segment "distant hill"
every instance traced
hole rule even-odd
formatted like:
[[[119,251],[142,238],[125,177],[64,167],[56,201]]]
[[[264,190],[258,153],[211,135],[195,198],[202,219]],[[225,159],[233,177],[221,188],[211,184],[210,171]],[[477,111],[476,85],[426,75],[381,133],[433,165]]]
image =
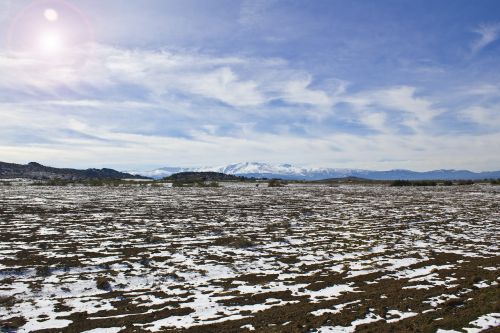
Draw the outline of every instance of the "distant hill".
[[[322,180],[326,179],[352,177],[375,180],[396,180],[400,179],[409,180],[425,180],[436,179],[443,180],[473,180],[495,178],[500,178],[500,171],[480,172],[473,172],[466,170],[436,170],[423,172],[419,172],[408,170],[397,170],[379,171],[356,169],[328,168],[309,168],[299,167],[288,164],[273,165],[273,164],[253,162],[246,162],[213,167],[196,167],[190,168],[170,167],[166,167],[148,171],[131,171],[131,173],[159,179],[175,173],[184,172],[206,172],[210,171],[239,176],[261,178],[276,178],[292,180]]]
[[[343,183],[357,183],[374,182],[375,180],[364,178],[357,177],[351,176],[346,177],[334,178],[330,178],[319,180],[315,180],[315,182],[324,183],[336,182]]]
[[[19,178],[42,180],[50,179],[73,180],[122,179],[140,179],[146,177],[121,172],[111,169],[106,168],[100,169],[89,169],[83,170],[64,168],[57,168],[45,166],[35,162],[31,162],[26,165],[10,163],[0,162],[0,179]]]
[[[181,172],[169,176],[163,179],[178,182],[195,182],[216,181],[243,181],[248,179],[246,177],[231,175],[226,174],[217,172]]]

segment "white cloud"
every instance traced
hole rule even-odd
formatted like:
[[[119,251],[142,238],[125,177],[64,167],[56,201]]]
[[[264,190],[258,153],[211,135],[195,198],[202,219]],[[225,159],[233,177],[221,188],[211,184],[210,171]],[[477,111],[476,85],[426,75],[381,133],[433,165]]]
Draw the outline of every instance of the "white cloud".
[[[267,101],[264,95],[259,90],[258,84],[252,80],[240,80],[237,76],[229,67],[222,67],[208,73],[196,75],[191,74],[180,79],[179,82],[187,90],[193,93],[201,95],[210,98],[214,98],[233,106],[251,106],[262,105]]]
[[[23,93],[29,93],[33,94],[46,93],[51,94],[56,89],[62,87],[73,89],[77,89],[84,85],[99,87],[104,87],[112,84],[111,78],[103,65],[94,59],[92,59],[82,64],[75,64],[69,61],[63,63],[55,62],[25,53],[9,53],[5,52],[0,54],[0,72],[3,74],[0,77],[0,88],[12,90],[16,90]],[[81,57],[79,51],[67,56]]]
[[[373,112],[362,115],[361,122],[366,125],[370,128],[376,130],[380,132],[388,132],[389,127],[386,122],[387,118],[386,114],[378,112]]]
[[[331,104],[329,93],[322,90],[313,90],[309,88],[311,80],[309,74],[288,68],[286,62],[275,59],[260,59],[237,57],[214,57],[193,53],[175,53],[164,51],[127,50],[100,45],[95,45],[87,55],[80,49],[68,51],[63,62],[55,62],[28,54],[0,53],[0,88],[15,89],[24,93],[55,93],[60,87],[83,93],[90,87],[97,91],[121,85],[135,85],[142,88],[149,93],[150,97],[157,100],[163,95],[173,94],[194,95],[219,101],[234,107],[261,106],[274,99],[282,99],[291,103],[304,104],[320,107]],[[84,59],[75,65],[73,58]],[[296,77],[306,77],[306,80],[297,80]]]
[[[123,165],[126,170],[132,163],[185,165],[216,164],[253,159],[272,162],[309,163],[330,166],[384,169],[393,167],[423,169],[450,167],[478,169],[496,168],[498,161],[491,158],[492,147],[496,147],[500,138],[498,133],[483,134],[428,136],[424,127],[443,111],[431,98],[421,95],[415,86],[396,86],[350,93],[347,82],[334,79],[318,82],[311,74],[295,69],[283,60],[240,57],[219,57],[196,53],[142,50],[127,50],[97,44],[88,60],[75,66],[73,62],[53,63],[25,54],[0,53],[0,90],[8,101],[0,102],[0,155],[3,160],[18,162],[37,160],[49,164],[72,166],[90,166]],[[348,105],[354,119],[378,132],[361,135],[330,131],[321,116],[334,115],[340,103]],[[494,109],[471,109],[463,113],[485,125],[494,114]],[[415,134],[402,136],[397,133],[397,125],[389,116],[397,112],[401,122],[415,129]],[[294,134],[288,125],[296,123],[307,127],[311,135]],[[35,139],[16,142],[16,135],[42,135],[48,142]],[[31,94],[33,98],[21,98],[21,102],[12,101],[5,91],[21,94]],[[179,130],[180,135],[160,131],[167,125]],[[264,126],[268,123],[279,126],[282,118],[286,118],[278,132]],[[277,100],[287,101],[287,106],[270,105]],[[224,126],[234,126],[236,131],[221,132]],[[147,96],[133,97],[139,92],[144,92]]]
[[[270,0],[244,0],[241,5],[239,17],[238,22],[245,27],[258,27],[263,21],[269,9],[272,5],[274,1]]]
[[[350,95],[346,94],[338,97],[339,100],[350,104],[361,114],[362,122],[377,130],[386,132],[391,131],[395,124],[389,124],[385,121],[386,117],[382,117],[382,114],[391,111],[400,112],[400,117],[403,119],[402,124],[411,128],[415,131],[421,131],[425,125],[432,121],[432,119],[444,111],[444,110],[435,106],[431,100],[417,96],[417,88],[409,86],[397,86],[377,90],[365,91]]]
[[[71,119],[66,119],[62,114],[59,119],[50,119],[57,124],[65,123],[67,127],[87,135],[80,137],[67,137],[60,133],[54,132],[53,142],[16,145],[0,143],[0,154],[3,159],[16,162],[25,162],[35,160],[54,165],[77,166],[92,166],[123,165],[123,170],[138,162],[149,165],[216,165],[236,161],[255,159],[277,163],[289,162],[300,165],[306,163],[327,166],[368,168],[372,169],[409,168],[421,170],[444,168],[494,169],[498,167],[498,161],[491,157],[491,149],[500,141],[500,132],[480,135],[446,135],[435,137],[420,135],[403,137],[391,134],[383,134],[371,136],[358,136],[350,134],[332,133],[318,138],[308,138],[285,134],[258,133],[250,130],[245,136],[235,137],[215,135],[209,131],[194,133],[194,137],[186,138],[136,134],[121,132],[105,124],[98,125]],[[37,124],[26,124],[28,129]]]
[[[475,106],[470,107],[460,111],[460,114],[464,119],[472,121],[488,128],[493,128],[498,129],[500,126],[500,105],[496,105],[491,107]]]
[[[491,24],[482,24],[472,31],[480,35],[478,40],[475,41],[472,45],[472,49],[474,53],[478,52],[485,47],[498,39],[500,35],[500,23],[495,23]]]
[[[480,84],[478,85],[465,87],[461,89],[460,94],[474,95],[485,96],[500,96],[500,86],[495,85],[491,84]]]
[[[309,76],[305,78],[301,79],[293,79],[287,82],[283,90],[283,99],[288,102],[292,103],[303,104],[315,105],[320,106],[332,106],[332,98],[327,92],[320,90],[314,90],[309,87],[313,79]]]
[[[83,105],[98,106],[93,102],[75,105],[51,103],[45,106],[57,109],[34,108],[31,104],[9,105],[0,105],[0,133],[10,129],[18,130],[20,135],[26,133],[35,134],[41,131],[51,141],[11,142],[3,141],[0,135],[0,155],[4,161],[25,162],[36,160],[51,165],[84,167],[97,166],[119,166],[123,169],[145,165],[216,165],[230,162],[254,159],[276,163],[310,164],[326,166],[367,168],[374,169],[407,168],[422,170],[441,168],[465,168],[480,170],[497,168],[498,162],[490,153],[500,140],[500,132],[493,133],[429,136],[423,133],[403,136],[384,130],[387,122],[386,115],[382,113],[371,113],[365,120],[370,126],[381,129],[380,134],[362,136],[346,133],[326,133],[312,137],[305,137],[288,132],[275,134],[258,131],[252,124],[243,124],[245,131],[232,135],[217,134],[217,127],[206,124],[198,128],[194,123],[189,138],[168,135],[131,133],[120,125],[120,118],[129,118],[129,122],[135,121],[126,110],[104,121],[90,118],[71,109]],[[491,119],[476,110],[472,113],[481,121],[486,122]],[[68,129],[80,135],[68,133]]]

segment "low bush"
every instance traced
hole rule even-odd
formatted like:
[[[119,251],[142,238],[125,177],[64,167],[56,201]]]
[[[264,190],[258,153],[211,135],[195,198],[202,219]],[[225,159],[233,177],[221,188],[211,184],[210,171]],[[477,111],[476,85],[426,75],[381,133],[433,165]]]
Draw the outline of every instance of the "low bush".
[[[413,184],[410,181],[406,180],[393,180],[395,181],[391,182],[390,186],[410,186]]]
[[[18,332],[19,328],[26,324],[27,320],[24,317],[20,316],[16,316],[18,317],[13,317],[6,319],[0,319],[0,332],[4,332],[11,333]]]
[[[52,271],[50,267],[46,266],[39,266],[37,267],[36,268],[36,275],[42,277],[47,277],[51,275]]]
[[[287,185],[283,180],[277,179],[270,179],[268,183],[268,187],[281,187]]]
[[[392,186],[436,186],[437,184],[437,182],[432,180],[419,180],[415,181],[403,180],[395,180],[389,185]]]
[[[38,181],[31,184],[34,186],[65,186],[72,182],[71,181],[58,179],[50,179],[52,180],[40,181]]]
[[[202,181],[187,181],[183,182],[179,181],[175,181],[172,183],[172,187],[220,187],[219,183],[215,181],[207,182],[209,183]]]
[[[492,179],[490,180],[490,184],[495,185],[500,185],[500,178],[496,179]]]
[[[110,280],[106,277],[101,276],[96,279],[96,285],[98,289],[107,291],[111,291],[112,289],[110,282]]]
[[[245,248],[254,246],[253,241],[248,238],[241,236],[228,236],[224,237],[218,238],[212,243],[217,246],[226,246],[238,248]]]
[[[436,186],[437,184],[437,182],[436,181],[428,180],[419,180],[421,181],[416,181],[412,182],[412,185],[415,186]]]
[[[148,183],[147,181],[141,182],[124,180],[120,179],[95,179],[75,180],[53,179],[48,180],[39,180],[31,184],[34,186],[61,186],[72,185],[95,186],[112,186],[114,187],[126,185],[144,185]]]

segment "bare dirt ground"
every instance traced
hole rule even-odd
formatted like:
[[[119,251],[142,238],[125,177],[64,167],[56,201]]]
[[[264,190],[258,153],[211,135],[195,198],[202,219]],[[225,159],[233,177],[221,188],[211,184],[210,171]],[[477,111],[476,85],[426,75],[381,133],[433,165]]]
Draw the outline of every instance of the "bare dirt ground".
[[[0,326],[2,332],[151,332],[456,332],[497,331],[500,324],[499,283],[500,186],[476,185],[469,186],[397,188],[383,186],[290,186],[282,188],[239,186],[215,188],[101,187],[70,186],[62,187],[0,186]]]

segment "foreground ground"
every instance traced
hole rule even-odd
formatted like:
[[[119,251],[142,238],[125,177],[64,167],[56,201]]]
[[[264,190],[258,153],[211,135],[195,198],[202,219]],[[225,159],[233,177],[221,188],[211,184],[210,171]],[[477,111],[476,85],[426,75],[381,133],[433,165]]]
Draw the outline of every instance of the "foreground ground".
[[[166,331],[179,332],[411,332],[494,331],[500,326],[499,257],[500,186],[473,185],[448,187],[396,188],[381,186],[292,186],[281,188],[238,186],[219,188],[95,187],[59,187],[5,186],[0,188],[0,331],[17,331],[118,332]]]

